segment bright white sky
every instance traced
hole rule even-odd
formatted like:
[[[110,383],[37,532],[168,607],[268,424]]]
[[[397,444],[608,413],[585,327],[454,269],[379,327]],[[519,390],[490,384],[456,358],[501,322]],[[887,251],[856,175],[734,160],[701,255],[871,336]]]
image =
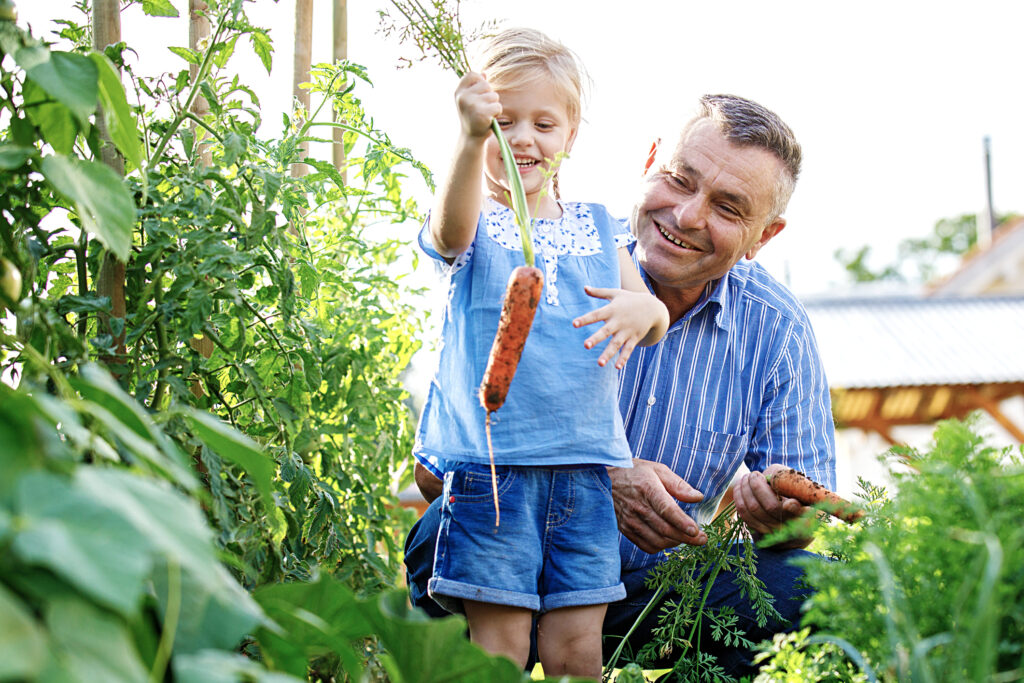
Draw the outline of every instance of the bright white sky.
[[[593,88],[573,156],[564,165],[560,180],[565,198],[603,202],[619,215],[628,214],[649,142],[659,131],[679,128],[702,92],[728,92],[752,98],[776,111],[793,127],[804,148],[805,168],[787,214],[789,225],[757,258],[799,293],[815,293],[844,279],[832,252],[871,244],[878,262],[891,260],[901,239],[926,236],[938,219],[982,210],[984,202],[983,136],[991,136],[994,204],[997,212],[1024,211],[1024,90],[1020,86],[1022,54],[1019,32],[1024,23],[1024,3],[995,0],[870,0],[839,4],[813,0],[702,2],[675,0],[463,0],[463,24],[473,26],[488,18],[541,29],[578,52],[592,76]],[[397,71],[398,56],[414,54],[379,35],[377,10],[389,6],[384,0],[349,0],[349,58],[368,67],[376,88],[361,91],[368,110],[397,145],[408,147],[440,177],[444,174],[457,125],[452,97],[456,78],[430,62]],[[243,79],[256,87],[264,107],[264,136],[278,135],[280,114],[289,103],[294,0],[259,0],[248,10],[255,24],[269,27],[276,46],[274,72],[269,79],[248,48],[238,47]],[[188,45],[186,20],[145,18],[137,6],[124,13],[123,36],[139,53],[138,71],[150,74],[181,69],[182,62],[166,50],[167,45]],[[73,16],[72,0],[19,0],[21,23],[30,22],[36,34],[49,37],[53,18]],[[316,0],[314,62],[330,60],[331,1]],[[409,187],[427,208],[430,194],[413,178]],[[171,0],[184,15],[188,0]]]

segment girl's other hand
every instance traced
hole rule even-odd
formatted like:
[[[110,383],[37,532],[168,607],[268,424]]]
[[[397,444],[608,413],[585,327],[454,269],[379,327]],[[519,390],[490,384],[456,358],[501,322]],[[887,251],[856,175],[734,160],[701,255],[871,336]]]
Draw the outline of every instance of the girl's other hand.
[[[667,312],[663,303],[649,293],[636,292],[625,289],[586,287],[585,291],[589,296],[609,300],[608,304],[577,318],[573,322],[574,328],[598,322],[605,322],[600,328],[584,342],[585,349],[590,349],[607,339],[608,343],[598,359],[598,364],[603,366],[617,354],[616,369],[622,369],[636,346],[644,341],[653,327],[663,318],[667,318]]]
[[[455,98],[464,134],[472,138],[486,138],[491,129],[491,121],[501,113],[501,107],[498,95],[482,75],[474,72],[469,72],[460,81],[455,92]]]

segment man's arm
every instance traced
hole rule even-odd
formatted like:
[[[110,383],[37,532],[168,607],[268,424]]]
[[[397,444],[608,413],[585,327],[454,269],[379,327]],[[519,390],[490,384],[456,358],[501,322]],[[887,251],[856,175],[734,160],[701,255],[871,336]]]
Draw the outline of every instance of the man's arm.
[[[753,455],[746,460],[751,472],[739,479],[734,487],[734,497],[738,516],[746,522],[756,537],[779,529],[790,520],[807,513],[808,509],[796,500],[777,496],[765,478],[777,470],[791,467],[804,472],[828,488],[835,488],[835,454],[830,395],[819,353],[809,322],[805,318],[787,334],[780,360],[769,379],[751,446]],[[781,549],[807,547],[812,538],[799,538],[774,546]]]
[[[653,553],[685,543],[692,545],[702,545],[707,542],[707,537],[694,520],[680,510],[678,502],[700,502],[704,494],[694,489],[665,465],[635,458],[633,468],[608,468],[612,484],[612,496],[619,528],[621,532],[641,550],[648,553]]]
[[[443,482],[418,461],[414,465],[414,480],[421,494],[429,504],[443,493]]]

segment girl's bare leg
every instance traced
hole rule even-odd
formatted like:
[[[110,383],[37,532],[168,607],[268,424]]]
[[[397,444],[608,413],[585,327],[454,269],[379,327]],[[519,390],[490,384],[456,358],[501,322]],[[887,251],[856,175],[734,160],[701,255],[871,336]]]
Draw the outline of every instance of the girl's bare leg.
[[[526,666],[529,657],[532,622],[532,612],[528,609],[468,600],[463,600],[470,633],[470,639],[491,654],[507,656],[521,668]],[[597,653],[600,657],[600,646]]]
[[[538,623],[538,654],[546,676],[569,675],[601,679],[602,669],[602,651],[601,642],[603,621],[607,604],[555,609],[541,616]]]

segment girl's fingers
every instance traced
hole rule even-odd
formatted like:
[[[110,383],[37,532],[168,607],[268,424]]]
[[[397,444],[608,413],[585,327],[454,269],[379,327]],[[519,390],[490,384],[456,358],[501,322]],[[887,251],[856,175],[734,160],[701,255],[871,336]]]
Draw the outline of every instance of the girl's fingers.
[[[593,349],[595,346],[611,336],[611,332],[606,324],[599,329],[584,342],[584,347],[587,349]]]
[[[615,365],[616,369],[620,370],[624,367],[636,345],[635,342],[629,341],[623,344],[619,350],[619,357]]]
[[[612,299],[615,293],[619,292],[622,290],[607,288],[600,288],[587,285],[585,288],[585,292],[592,297],[608,300]]]

